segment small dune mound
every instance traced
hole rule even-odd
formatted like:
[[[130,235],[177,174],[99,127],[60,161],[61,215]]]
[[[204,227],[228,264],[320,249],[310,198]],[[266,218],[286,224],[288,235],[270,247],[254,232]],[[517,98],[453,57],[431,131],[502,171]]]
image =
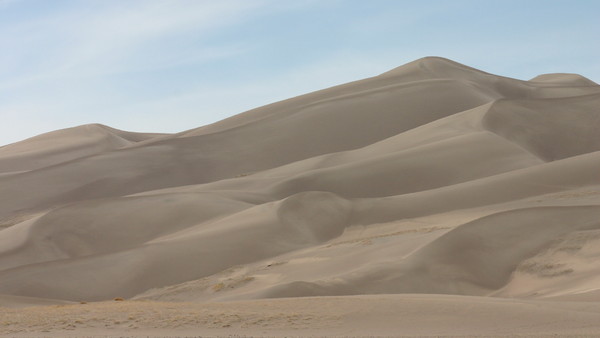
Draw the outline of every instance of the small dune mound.
[[[408,271],[394,281],[400,289],[406,292],[468,294],[481,294],[504,287],[511,275],[522,262],[545,249],[559,238],[573,232],[592,229],[600,229],[600,206],[590,207],[556,207],[521,209],[504,212],[485,217],[463,225],[447,233],[412,255],[405,263]]]
[[[581,86],[598,86],[598,84],[591,80],[583,76],[578,74],[566,73],[551,73],[539,75],[529,80],[530,82],[545,83],[556,84],[560,85]]]
[[[112,128],[99,124],[89,124],[51,132],[36,136],[23,141],[0,147],[0,172],[12,172],[34,170],[83,157],[119,149],[143,141],[167,134],[137,133],[124,131]]]
[[[320,243],[339,236],[349,223],[349,218],[352,204],[346,200],[339,197],[332,193],[326,192],[306,192],[289,197],[282,201],[277,211],[278,217],[282,226],[296,234],[291,236],[290,239],[295,240],[303,239],[316,243]]]

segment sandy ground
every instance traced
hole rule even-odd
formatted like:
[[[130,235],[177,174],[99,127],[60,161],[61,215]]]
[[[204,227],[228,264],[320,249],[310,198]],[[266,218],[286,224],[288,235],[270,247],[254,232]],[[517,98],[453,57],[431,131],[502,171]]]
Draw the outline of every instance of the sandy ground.
[[[495,335],[600,334],[597,323],[600,294],[600,86],[578,74],[546,74],[524,81],[493,75],[442,58],[428,57],[406,64],[381,75],[303,95],[248,111],[216,123],[175,134],[132,133],[94,124],[55,131],[0,148],[0,317],[4,334],[28,336],[99,335],[299,335]],[[126,302],[102,302],[123,297]]]
[[[599,303],[532,301],[445,295],[414,295],[385,295],[281,299],[217,303],[166,303],[143,301],[104,302],[83,304],[31,307],[24,310],[1,309],[2,333],[18,337],[35,336],[59,337],[64,336],[110,336],[133,337],[158,336],[325,336],[495,336],[499,335],[524,336],[564,336],[597,334],[600,326],[597,319],[600,314]]]

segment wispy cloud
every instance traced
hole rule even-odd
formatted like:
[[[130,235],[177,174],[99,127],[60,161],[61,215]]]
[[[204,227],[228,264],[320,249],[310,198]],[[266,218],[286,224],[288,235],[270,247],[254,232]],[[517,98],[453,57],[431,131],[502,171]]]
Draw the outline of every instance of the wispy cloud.
[[[2,58],[2,67],[5,75],[0,88],[23,85],[42,80],[78,76],[86,76],[164,68],[229,55],[240,46],[213,46],[203,43],[202,38],[220,28],[239,23],[252,11],[261,8],[266,3],[253,1],[155,1],[120,1],[116,7],[114,2],[104,2],[111,5],[107,6],[102,2],[90,2],[91,6],[82,6],[3,28],[5,33],[0,36],[0,46],[11,53]]]
[[[0,117],[5,125],[36,131],[27,124],[32,121],[25,116],[33,116],[37,123],[53,129],[64,124],[60,117],[86,107],[85,103],[101,100],[104,92],[111,98],[111,87],[118,88],[118,78],[107,78],[129,73],[155,72],[165,69],[188,66],[196,66],[245,53],[249,47],[238,41],[211,41],[211,36],[229,27],[237,25],[265,10],[270,1],[225,0],[221,1],[171,1],[161,0],[129,1],[88,1],[61,8],[65,3],[57,1],[54,8],[34,14],[36,3],[13,0],[0,0],[0,8],[13,11],[5,15],[22,15],[19,20],[0,22],[0,64]],[[0,130],[0,139],[12,139],[7,131]],[[73,123],[86,119],[88,115],[84,114],[72,119]]]
[[[24,1],[22,0],[0,0],[0,10],[4,9],[20,1]]]

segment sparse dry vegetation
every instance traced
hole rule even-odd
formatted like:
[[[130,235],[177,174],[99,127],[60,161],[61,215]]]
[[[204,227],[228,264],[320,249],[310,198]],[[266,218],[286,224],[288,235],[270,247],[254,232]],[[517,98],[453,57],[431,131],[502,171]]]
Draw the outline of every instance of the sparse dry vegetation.
[[[317,328],[331,325],[335,323],[337,317],[319,313],[317,309],[300,309],[300,312],[288,312],[276,307],[264,307],[258,312],[254,309],[234,309],[227,305],[215,304],[210,305],[190,303],[178,303],[177,307],[167,303],[163,303],[143,301],[130,301],[128,302],[110,302],[90,303],[84,307],[80,304],[37,307],[26,309],[16,309],[0,308],[0,335],[6,335],[30,332],[53,332],[65,330],[88,329],[131,329],[150,328],[173,329],[198,328],[209,328],[213,329],[233,327],[244,328],[262,327],[295,329],[312,327]]]

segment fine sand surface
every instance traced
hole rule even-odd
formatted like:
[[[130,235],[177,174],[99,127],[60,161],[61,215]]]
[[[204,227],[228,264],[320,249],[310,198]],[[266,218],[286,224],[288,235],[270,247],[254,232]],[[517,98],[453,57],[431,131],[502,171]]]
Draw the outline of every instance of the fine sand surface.
[[[255,109],[210,125],[174,134],[150,134],[126,132],[100,125],[88,125],[51,132],[0,148],[0,334],[23,336],[104,335],[140,336],[183,335],[446,335],[600,335],[600,85],[576,74],[544,74],[527,81],[496,76],[441,58],[428,56],[377,76],[311,93]]]
[[[132,301],[35,307],[19,310],[0,308],[0,313],[3,323],[0,333],[16,337],[29,337],[36,335],[47,337],[149,337],[166,336],[170,337],[217,336],[376,336],[518,336],[597,336],[599,325],[600,305],[596,303],[534,301],[447,295],[409,295],[379,295],[344,297],[294,298],[214,303],[173,303]]]

